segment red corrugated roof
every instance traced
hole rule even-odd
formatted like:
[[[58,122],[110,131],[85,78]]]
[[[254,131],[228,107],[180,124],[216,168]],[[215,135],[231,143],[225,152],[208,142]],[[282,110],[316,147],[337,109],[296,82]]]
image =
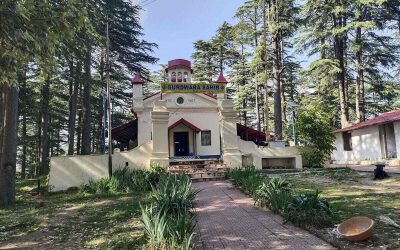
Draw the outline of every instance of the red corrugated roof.
[[[266,140],[266,136],[265,133],[237,123],[236,125],[237,129],[237,135],[241,137],[242,140],[252,141],[256,141],[256,140],[260,141],[264,141]]]
[[[368,120],[352,125],[348,127],[337,130],[336,132],[343,132],[355,130],[363,128],[370,126],[383,124],[386,123],[400,120],[400,108],[399,110],[389,111],[391,112],[386,112],[372,119]]]

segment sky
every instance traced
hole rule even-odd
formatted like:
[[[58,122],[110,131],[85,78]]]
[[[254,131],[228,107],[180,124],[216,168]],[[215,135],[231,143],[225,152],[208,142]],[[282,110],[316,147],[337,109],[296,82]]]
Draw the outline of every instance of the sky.
[[[243,4],[244,0],[149,0],[138,0],[144,10],[141,16],[141,20],[145,36],[143,38],[149,42],[153,42],[159,45],[159,48],[154,50],[154,56],[159,58],[159,64],[166,64],[169,60],[176,59],[191,59],[191,55],[194,51],[193,46],[193,42],[201,39],[206,40],[211,38],[219,27],[226,21],[233,24],[233,17],[238,7]],[[160,68],[156,65],[148,65],[152,71]]]

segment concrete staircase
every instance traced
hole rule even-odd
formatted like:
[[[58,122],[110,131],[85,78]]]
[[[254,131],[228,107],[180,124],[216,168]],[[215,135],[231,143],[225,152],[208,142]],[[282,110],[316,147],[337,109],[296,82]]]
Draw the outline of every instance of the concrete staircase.
[[[206,181],[217,180],[221,180],[226,179],[227,175],[227,168],[223,161],[219,160],[206,160],[197,159],[193,160],[188,160],[175,162],[171,162],[167,172],[174,173],[183,173],[189,176],[193,182]]]

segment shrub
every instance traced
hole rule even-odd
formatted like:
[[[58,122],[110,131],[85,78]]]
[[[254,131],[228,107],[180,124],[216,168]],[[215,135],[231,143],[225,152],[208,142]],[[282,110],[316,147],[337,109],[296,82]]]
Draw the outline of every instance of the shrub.
[[[190,249],[192,240],[194,233],[193,234],[194,228],[194,223],[195,217],[193,213],[189,212],[185,212],[169,218],[167,223],[168,227],[168,234],[170,241],[170,249]]]
[[[168,244],[167,241],[167,222],[165,218],[167,216],[159,211],[157,213],[153,207],[154,206],[144,207],[146,208],[141,207],[142,213],[142,222],[144,226],[145,231],[145,235],[148,240],[147,245],[148,249],[166,249]]]
[[[229,172],[229,176],[233,178],[235,184],[241,187],[252,195],[254,195],[259,186],[263,183],[264,179],[264,178],[261,174],[256,171],[254,166],[248,166],[250,167],[231,169]]]
[[[90,180],[88,184],[83,185],[80,189],[84,192],[91,193],[120,193],[136,191],[150,191],[153,185],[157,184],[159,180],[161,175],[166,175],[165,171],[156,170],[158,171],[135,170],[131,170],[126,168],[116,170],[111,178],[103,178],[96,181]]]
[[[150,207],[142,209],[142,221],[145,226],[145,230],[148,241],[145,249],[191,249],[192,244],[194,215],[192,212],[193,205],[193,201],[197,192],[193,191],[191,187],[191,180],[185,175],[182,174],[178,175],[161,175],[158,185],[152,187],[152,197],[153,203]]]
[[[275,213],[282,213],[292,198],[292,185],[286,180],[280,177],[278,178],[273,178],[268,182],[264,182],[257,190],[255,194],[255,202],[260,206],[264,206],[269,208]]]
[[[300,150],[300,153],[303,157],[307,166],[312,167],[323,167],[326,161],[330,159],[330,156],[335,147],[334,146],[335,135],[333,133],[333,128],[331,125],[329,115],[322,110],[321,108],[317,107],[312,107],[301,111],[299,114],[297,123],[296,128],[299,139],[303,142],[305,146],[309,147],[311,148],[305,148]]]
[[[325,227],[332,226],[334,218],[333,212],[328,202],[324,199],[320,197],[320,193],[318,190],[314,193],[308,193],[295,195],[291,201],[290,201],[285,210],[284,213],[285,222],[289,221],[299,226],[309,225],[319,227]]]
[[[157,186],[152,188],[152,198],[154,202],[158,209],[164,213],[169,214],[177,215],[185,213],[193,207],[192,203],[197,193],[191,189],[191,181],[186,175],[182,174],[177,175],[165,175],[161,177],[159,182]]]

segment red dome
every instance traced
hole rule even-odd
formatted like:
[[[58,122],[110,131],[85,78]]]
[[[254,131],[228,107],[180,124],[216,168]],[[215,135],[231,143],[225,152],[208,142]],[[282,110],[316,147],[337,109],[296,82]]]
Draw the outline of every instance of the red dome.
[[[193,72],[192,68],[191,67],[191,62],[187,60],[183,59],[176,59],[168,62],[168,68],[166,70],[167,74],[168,72],[168,71],[173,69],[180,68],[185,68]]]

